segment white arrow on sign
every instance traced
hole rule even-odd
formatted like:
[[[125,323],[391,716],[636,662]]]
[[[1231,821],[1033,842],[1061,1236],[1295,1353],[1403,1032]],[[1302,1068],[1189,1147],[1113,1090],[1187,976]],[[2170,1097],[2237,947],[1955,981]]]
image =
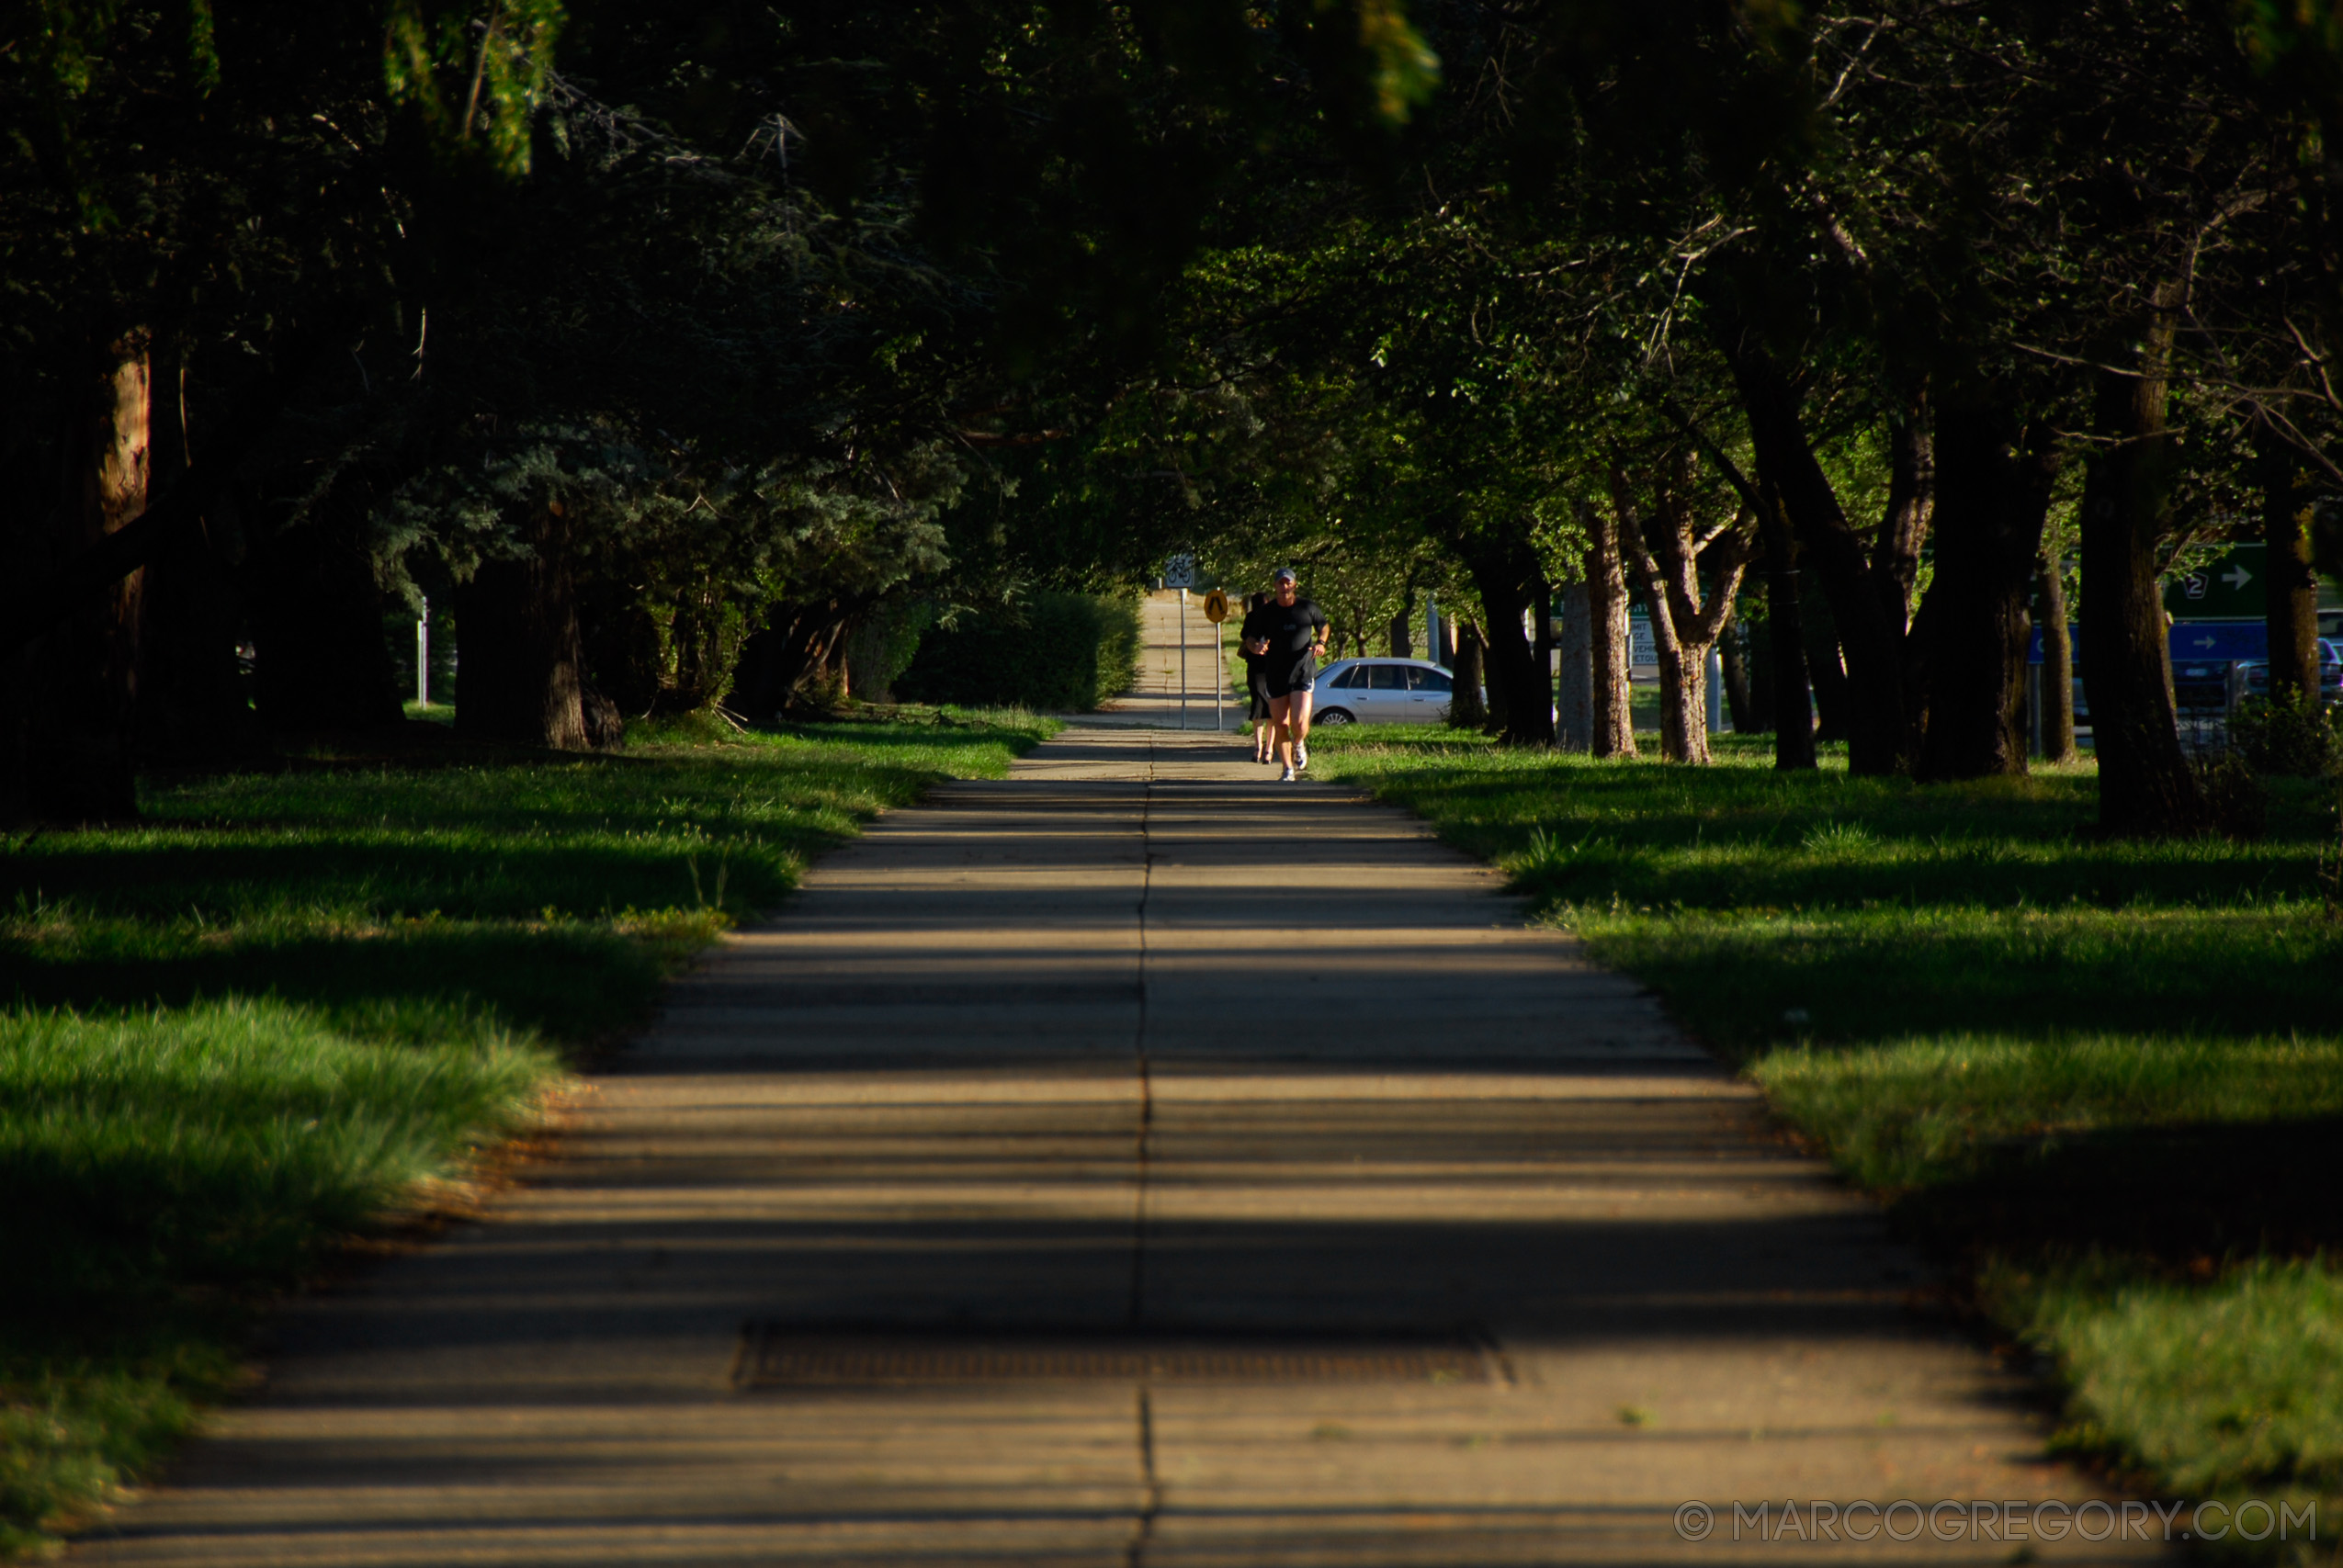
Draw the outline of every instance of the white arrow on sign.
[[[2202,649],[2212,649],[2215,644],[2216,638],[2210,636],[2199,638],[2194,645]]]
[[[2230,584],[2234,589],[2241,590],[2252,580],[2251,575],[2241,564],[2233,563],[2232,569],[2221,574],[2221,580]]]

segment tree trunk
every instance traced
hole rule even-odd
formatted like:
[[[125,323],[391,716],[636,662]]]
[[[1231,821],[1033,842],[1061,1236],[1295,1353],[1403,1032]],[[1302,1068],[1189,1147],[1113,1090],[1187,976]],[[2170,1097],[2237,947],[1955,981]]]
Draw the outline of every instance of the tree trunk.
[[[1453,728],[1476,730],[1485,727],[1490,716],[1489,707],[1481,700],[1484,682],[1483,640],[1477,626],[1468,621],[1459,627],[1453,670],[1453,697],[1447,722]]]
[[[2169,648],[2158,574],[2158,547],[2167,533],[2172,444],[2167,431],[2167,373],[2183,289],[2177,279],[2159,284],[2138,341],[2138,375],[2097,374],[2095,424],[2103,441],[2088,463],[2080,527],[2086,626],[2082,661],[2099,765],[2101,829],[2125,836],[2187,835],[2203,829],[2207,817],[2203,797],[2178,739],[2170,677]],[[2106,363],[2127,350],[2120,339],[2104,346],[2100,356]]]
[[[2299,459],[2292,447],[2265,423],[2257,426],[2255,439],[2266,555],[2266,609],[2270,697],[2278,702],[2318,692],[2319,671],[2316,618],[2317,582],[2312,557],[2310,497],[2299,482]]]
[[[1593,628],[1588,587],[1582,581],[1567,588],[1560,615],[1556,706],[1557,743],[1567,750],[1582,752],[1590,750],[1593,724]]]
[[[15,660],[10,755],[0,776],[0,817],[61,822],[130,820],[138,817],[131,752],[144,581],[142,569],[117,579],[56,621]],[[58,451],[56,503],[48,515],[15,569],[30,577],[46,577],[143,512],[150,483],[150,362],[143,344],[129,338],[107,349],[92,365],[82,404],[71,411]]]
[[[554,503],[531,503],[525,520],[530,553],[518,558],[485,560],[455,595],[461,660],[456,722],[458,733],[470,739],[576,750],[587,748],[581,636],[564,523]]]
[[[1817,765],[1804,637],[1800,581],[1794,538],[1784,516],[1776,492],[1769,488],[1762,493],[1760,524],[1766,552],[1767,644],[1772,676],[1770,691],[1777,771],[1811,770]]]
[[[1930,423],[1930,400],[1924,388],[1889,425],[1889,486],[1885,507],[1872,558],[1877,584],[1896,626],[1907,632],[1912,621],[1912,600],[1921,553],[1933,524],[1937,494],[1936,443]]]
[[[328,496],[308,521],[280,529],[252,549],[244,571],[248,624],[256,653],[251,689],[260,723],[271,732],[358,730],[399,724],[402,714],[401,691],[384,633],[386,607],[358,529],[362,505]],[[461,678],[468,682],[473,673],[467,644]]]
[[[1463,558],[1478,588],[1488,617],[1485,655],[1490,689],[1503,691],[1501,740],[1507,744],[1551,746],[1554,737],[1550,672],[1539,664],[1536,647],[1523,624],[1541,585],[1536,567],[1524,539],[1481,537],[1469,541]]]
[[[1724,694],[1732,728],[1737,734],[1760,733],[1769,727],[1760,720],[1753,694],[1745,626],[1737,613],[1719,640]]]
[[[2037,600],[2043,645],[2041,727],[2044,761],[2071,763],[2077,756],[2073,694],[2073,661],[2063,566],[2054,540],[2046,548],[2038,565]]]
[[[2020,430],[1997,409],[1963,402],[1939,408],[1935,447],[1941,460],[1935,534],[1935,573],[1923,619],[1921,735],[1915,774],[1927,783],[2026,773],[2029,747],[2020,722],[2030,632],[2028,605],[2057,466],[2045,432]]]
[[[688,589],[679,594],[671,617],[669,641],[673,661],[673,682],[662,691],[654,711],[663,714],[695,712],[714,703],[723,694],[730,671],[722,657],[721,639],[722,607],[710,597]]]
[[[1773,734],[1776,728],[1773,707],[1775,697],[1775,674],[1770,615],[1762,629],[1746,617],[1746,610],[1752,601],[1746,591],[1741,626],[1749,680],[1750,719],[1749,733]],[[1762,604],[1769,593],[1762,580],[1754,587],[1755,603]]]
[[[778,604],[769,610],[764,626],[743,641],[725,701],[726,707],[748,722],[768,724],[778,720],[799,698],[802,688],[829,664],[852,614],[858,607],[834,597],[821,600]]]
[[[1619,520],[1590,503],[1581,503],[1579,513],[1589,541],[1582,564],[1589,596],[1590,709],[1589,750],[1595,757],[1632,757],[1637,754],[1632,725],[1627,594]]]
[[[1801,571],[1800,623],[1804,639],[1804,656],[1816,713],[1815,740],[1818,743],[1849,741],[1852,701],[1829,598],[1813,577]]]
[[[1389,622],[1387,630],[1390,657],[1401,659],[1412,658],[1410,618],[1408,608],[1403,605],[1402,611]]]
[[[1876,570],[1817,458],[1804,428],[1798,392],[1764,349],[1745,333],[1726,331],[1721,341],[1749,419],[1761,483],[1778,496],[1796,534],[1802,556],[1827,594],[1839,645],[1846,653],[1845,678],[1851,698],[1845,715],[1851,773],[1882,775],[1906,772],[1909,764],[1912,739],[1904,690],[1902,626],[1891,607],[1901,601],[1893,579]],[[1827,726],[1832,716],[1821,690],[1827,674],[1809,654]]]
[[[1709,761],[1702,677],[1704,657],[1679,640],[1668,619],[1660,594],[1647,589],[1644,595],[1649,607],[1658,659],[1660,747],[1664,761],[1704,765]]]
[[[209,507],[199,526],[176,529],[155,546],[144,571],[137,701],[137,746],[145,754],[183,759],[219,760],[251,756],[264,742],[237,652],[242,619],[241,589],[232,570],[243,553],[234,509],[224,502]],[[152,491],[167,494],[191,466],[184,403],[184,364],[176,355],[157,351],[154,356],[150,420]]]
[[[1710,761],[1704,693],[1707,653],[1726,625],[1748,558],[1751,516],[1746,512],[1703,538],[1698,537],[1692,507],[1694,459],[1687,451],[1666,454],[1657,466],[1653,514],[1647,525],[1634,521],[1625,475],[1614,467],[1612,480],[1622,541],[1627,547],[1647,606],[1658,652],[1660,680],[1662,754],[1669,761],[1703,765]],[[1703,603],[1699,573],[1704,558],[1712,570],[1715,586]]]
[[[643,717],[653,712],[660,700],[662,652],[657,620],[635,591],[622,584],[608,584],[589,594],[582,591],[579,610],[586,689],[606,694],[622,717]]]

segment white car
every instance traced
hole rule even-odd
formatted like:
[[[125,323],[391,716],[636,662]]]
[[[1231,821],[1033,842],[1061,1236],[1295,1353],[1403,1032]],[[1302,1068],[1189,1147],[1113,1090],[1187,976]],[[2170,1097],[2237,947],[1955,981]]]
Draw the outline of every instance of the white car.
[[[1454,686],[1449,671],[1429,660],[1382,658],[1340,660],[1322,668],[1316,682],[1312,720],[1314,726],[1337,726],[1353,723],[1431,723],[1445,721]]]

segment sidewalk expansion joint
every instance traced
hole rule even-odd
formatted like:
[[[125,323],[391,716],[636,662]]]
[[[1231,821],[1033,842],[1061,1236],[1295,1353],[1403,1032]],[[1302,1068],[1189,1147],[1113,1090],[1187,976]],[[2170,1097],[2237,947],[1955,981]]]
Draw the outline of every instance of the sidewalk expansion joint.
[[[1134,1328],[1144,1320],[1148,1181],[1152,1113],[1151,1075],[1148,1051],[1149,1005],[1148,960],[1148,920],[1154,857],[1151,821],[1152,796],[1155,781],[1154,742],[1149,739],[1147,775],[1142,784],[1141,822],[1142,883],[1137,913],[1138,957],[1138,1015],[1134,1042],[1135,1067],[1138,1104],[1135,1145],[1135,1186],[1130,1277],[1126,1317]]]

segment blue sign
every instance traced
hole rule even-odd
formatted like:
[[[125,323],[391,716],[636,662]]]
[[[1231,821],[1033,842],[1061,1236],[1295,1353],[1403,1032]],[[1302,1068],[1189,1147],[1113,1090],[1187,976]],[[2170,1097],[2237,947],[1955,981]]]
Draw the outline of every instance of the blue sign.
[[[2268,646],[2266,619],[2177,621],[2168,636],[2171,659],[2176,665],[2188,661],[2261,660],[2267,658]]]
[[[2262,660],[2268,657],[2267,623],[2264,619],[2178,621],[2169,632],[2169,653],[2175,665],[2187,661]],[[2043,662],[2042,632],[2036,627],[2029,643],[2028,662],[2035,664]],[[2072,653],[2078,667],[2081,660],[2081,627],[2077,625],[2068,626]]]

